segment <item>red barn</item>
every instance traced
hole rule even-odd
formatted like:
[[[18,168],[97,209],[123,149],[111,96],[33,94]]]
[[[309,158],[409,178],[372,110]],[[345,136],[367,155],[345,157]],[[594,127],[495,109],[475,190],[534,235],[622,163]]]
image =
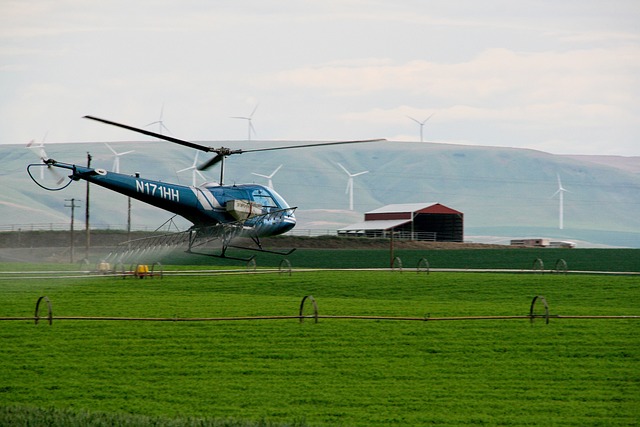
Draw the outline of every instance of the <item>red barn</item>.
[[[338,230],[338,234],[344,236],[390,237],[393,230],[394,237],[416,240],[463,242],[463,213],[438,203],[413,203],[411,204],[393,204],[365,213],[364,222],[351,225]]]

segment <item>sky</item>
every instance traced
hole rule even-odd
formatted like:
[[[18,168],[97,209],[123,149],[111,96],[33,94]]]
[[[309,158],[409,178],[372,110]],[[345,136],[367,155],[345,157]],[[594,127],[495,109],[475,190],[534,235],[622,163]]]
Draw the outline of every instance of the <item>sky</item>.
[[[420,142],[420,125],[409,118],[424,121],[424,141],[473,145],[526,148],[560,154],[640,156],[640,3],[636,0],[483,0],[400,0],[396,1],[360,0],[139,0],[135,1],[51,0],[0,0],[0,144],[25,144],[32,140],[48,144],[62,142],[146,140],[143,136],[81,118],[92,115],[159,132],[162,119],[163,133],[193,141],[247,140],[248,120],[234,118],[252,115],[253,140],[330,141],[375,138]]]

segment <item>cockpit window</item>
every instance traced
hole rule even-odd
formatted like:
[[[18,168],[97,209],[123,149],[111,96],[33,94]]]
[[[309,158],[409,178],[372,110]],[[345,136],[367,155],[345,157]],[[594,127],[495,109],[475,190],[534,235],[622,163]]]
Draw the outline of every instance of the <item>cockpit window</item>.
[[[252,197],[253,201],[262,205],[263,209],[270,210],[279,209],[278,205],[270,193],[262,189],[257,189],[252,192]]]
[[[243,189],[239,188],[225,188],[223,193],[225,197],[225,199],[230,200],[247,200],[249,199],[247,191]]]
[[[274,190],[270,188],[270,193],[273,198],[275,200],[277,207],[278,205],[280,209],[286,209],[290,207],[286,201]]]

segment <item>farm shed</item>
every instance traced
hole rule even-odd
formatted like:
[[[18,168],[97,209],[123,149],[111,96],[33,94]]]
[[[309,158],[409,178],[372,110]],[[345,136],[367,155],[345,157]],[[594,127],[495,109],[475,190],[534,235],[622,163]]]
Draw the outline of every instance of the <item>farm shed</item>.
[[[388,205],[366,213],[364,217],[364,222],[353,224],[338,230],[338,235],[343,236],[376,237],[390,237],[393,230],[395,237],[413,240],[421,240],[463,242],[463,213],[450,208],[439,203],[413,203],[411,204],[396,204]]]

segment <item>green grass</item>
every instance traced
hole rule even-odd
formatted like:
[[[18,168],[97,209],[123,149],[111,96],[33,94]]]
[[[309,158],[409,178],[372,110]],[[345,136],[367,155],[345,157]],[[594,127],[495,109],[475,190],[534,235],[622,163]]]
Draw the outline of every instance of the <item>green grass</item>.
[[[111,419],[112,425],[334,425],[357,426],[384,425],[635,425],[640,416],[640,325],[638,320],[552,320],[548,326],[540,318],[532,325],[526,320],[428,322],[370,321],[320,319],[319,324],[294,320],[217,322],[54,321],[52,326],[25,321],[0,321],[0,423],[11,425],[19,417],[85,420]],[[0,281],[0,316],[32,316],[36,298],[45,294],[52,300],[54,316],[212,317],[225,316],[296,315],[302,296],[313,294],[321,314],[403,316],[527,315],[532,297],[544,294],[554,315],[639,315],[638,277],[554,275],[357,272],[294,273],[290,276],[277,274],[132,280],[103,278],[39,280],[12,279]]]
[[[118,414],[90,411],[65,409],[12,406],[0,407],[0,425],[16,427],[23,426],[32,426],[36,427],[43,426],[70,427],[84,426],[101,427],[138,427],[143,426],[166,427],[305,427],[304,420],[296,421],[292,423],[273,423],[267,420],[252,421],[238,420],[231,418],[217,419],[182,416],[173,418],[120,413]]]
[[[613,271],[640,272],[640,249],[567,249],[545,248],[519,248],[517,249],[476,249],[454,250],[418,250],[396,249],[393,255],[400,258],[404,267],[415,268],[422,258],[426,258],[432,268],[481,269],[506,269],[531,270],[535,259],[543,260],[545,270],[554,270],[557,260],[564,259],[569,270],[584,271]],[[293,267],[332,268],[389,268],[391,259],[390,251],[383,249],[349,249],[345,250],[327,249],[309,249],[301,248],[286,257]],[[193,256],[179,257],[186,263],[195,263],[223,265],[244,265],[239,261],[215,259]],[[278,266],[284,256],[258,252],[256,260],[258,266]],[[227,254],[240,257],[245,257],[256,254],[251,252],[231,250]],[[176,257],[172,257],[171,263],[175,262]]]
[[[415,268],[421,259],[427,259],[431,268],[438,269],[446,268],[465,269],[502,269],[531,270],[535,259],[543,260],[545,270],[554,270],[558,260],[564,260],[569,270],[578,271],[597,271],[640,272],[640,249],[573,249],[539,248],[428,250],[395,249],[393,257],[399,257],[404,268]],[[278,267],[285,257],[294,268],[390,268],[391,255],[389,249],[317,249],[301,248],[287,256],[249,251],[230,248],[227,255],[245,259],[255,255],[257,267]],[[204,268],[215,268],[244,267],[247,262],[231,259],[222,259],[199,255],[188,255],[181,251],[177,251],[168,256],[148,255],[146,262],[150,265],[157,261],[176,269],[178,264],[193,268],[194,264]],[[17,269],[67,270],[90,269],[95,268],[95,264],[88,265],[78,264],[53,264],[41,265],[35,264],[1,263],[0,270]],[[212,248],[211,253],[220,253]],[[126,268],[130,267],[131,263],[127,261]]]

